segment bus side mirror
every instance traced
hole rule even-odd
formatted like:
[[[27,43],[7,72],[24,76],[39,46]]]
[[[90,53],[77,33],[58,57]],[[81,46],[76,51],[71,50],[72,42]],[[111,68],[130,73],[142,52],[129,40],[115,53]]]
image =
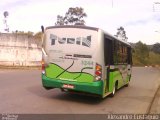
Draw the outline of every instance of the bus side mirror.
[[[44,26],[42,24],[41,28],[43,34],[44,32]]]

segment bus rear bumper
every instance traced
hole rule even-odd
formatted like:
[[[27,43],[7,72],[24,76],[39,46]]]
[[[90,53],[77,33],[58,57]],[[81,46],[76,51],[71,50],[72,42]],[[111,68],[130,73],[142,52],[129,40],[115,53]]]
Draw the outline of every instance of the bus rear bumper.
[[[56,79],[52,79],[47,77],[43,74],[42,75],[42,83],[44,88],[54,88],[67,89],[73,91],[82,92],[89,93],[93,94],[102,95],[103,91],[103,81],[98,81],[90,83],[89,83],[73,82],[65,80]],[[67,85],[72,87],[74,88],[70,88],[68,87],[69,88],[64,87],[67,86]]]

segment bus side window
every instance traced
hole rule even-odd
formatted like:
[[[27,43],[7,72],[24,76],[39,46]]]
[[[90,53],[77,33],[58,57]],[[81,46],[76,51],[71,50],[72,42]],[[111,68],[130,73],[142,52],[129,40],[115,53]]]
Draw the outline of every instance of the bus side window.
[[[132,58],[131,51],[131,47],[127,47],[127,59],[128,63],[127,61],[128,64],[132,64]]]
[[[118,64],[118,51],[117,53],[118,49],[118,43],[115,39],[114,41],[114,47],[113,56],[114,64]]]
[[[125,44],[123,47],[123,63],[127,64],[128,62],[128,60],[127,55],[128,57],[127,52],[127,46]]]
[[[105,38],[104,41],[104,56],[105,66],[113,64],[113,40],[111,40],[107,38]]]
[[[122,51],[123,48],[121,43],[119,41],[118,43],[118,47],[117,51],[118,57],[117,55],[118,59],[118,64],[122,64],[123,61],[121,60],[123,60],[122,55],[123,54]]]

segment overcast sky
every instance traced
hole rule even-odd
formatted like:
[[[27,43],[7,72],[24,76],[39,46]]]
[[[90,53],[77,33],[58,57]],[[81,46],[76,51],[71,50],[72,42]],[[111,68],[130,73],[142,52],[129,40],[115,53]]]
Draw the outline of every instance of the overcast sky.
[[[36,32],[40,31],[40,26],[42,25],[47,26],[51,26],[55,24],[57,15],[62,15],[64,16],[69,7],[82,7],[87,14],[87,18],[85,18],[86,24],[88,26],[98,27],[114,35],[116,34],[118,27],[123,26],[126,32],[127,37],[129,42],[136,42],[141,41],[147,44],[153,44],[160,41],[160,5],[153,3],[156,2],[160,2],[160,0],[1,0],[0,5],[0,32],[3,32],[4,27],[3,22],[4,18],[3,13],[5,11],[9,11],[8,22],[11,32],[16,30],[21,31],[31,31]],[[152,10],[154,5],[155,10],[156,11]]]

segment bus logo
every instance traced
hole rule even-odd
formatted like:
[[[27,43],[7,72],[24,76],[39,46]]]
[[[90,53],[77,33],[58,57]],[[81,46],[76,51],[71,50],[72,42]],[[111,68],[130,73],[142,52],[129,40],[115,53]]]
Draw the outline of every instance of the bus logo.
[[[82,37],[70,38],[72,37],[68,38],[70,37],[65,37],[61,38],[53,34],[50,34],[51,45],[54,45],[58,43],[61,44],[72,44],[81,45],[86,47],[90,47],[91,45],[91,35],[86,37]]]
[[[91,45],[91,36],[87,36],[87,38],[83,38],[82,43],[83,46],[90,47]]]

